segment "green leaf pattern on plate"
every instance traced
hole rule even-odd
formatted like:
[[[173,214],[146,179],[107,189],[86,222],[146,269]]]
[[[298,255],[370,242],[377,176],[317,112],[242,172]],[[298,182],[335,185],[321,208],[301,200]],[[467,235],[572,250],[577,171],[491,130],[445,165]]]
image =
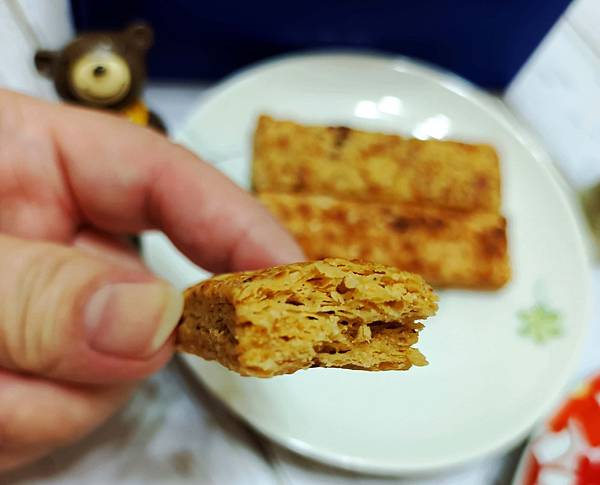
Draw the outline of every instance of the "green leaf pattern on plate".
[[[529,309],[520,311],[517,315],[521,323],[519,330],[520,335],[530,338],[539,344],[544,343],[553,338],[556,338],[562,335],[562,318],[560,313],[550,308],[544,303],[538,302]]]

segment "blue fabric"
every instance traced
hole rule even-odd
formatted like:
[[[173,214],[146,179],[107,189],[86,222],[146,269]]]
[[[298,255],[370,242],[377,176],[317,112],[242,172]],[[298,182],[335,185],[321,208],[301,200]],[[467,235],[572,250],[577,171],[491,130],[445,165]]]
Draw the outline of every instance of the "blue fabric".
[[[447,68],[487,88],[503,88],[509,82],[568,5],[570,0],[415,0],[411,1],[371,0],[308,0],[275,2],[220,0],[216,2],[185,0],[72,0],[73,17],[78,30],[119,29],[134,19],[145,19],[155,28],[155,44],[150,53],[149,72],[152,77],[176,79],[192,78],[215,79],[249,63],[272,55],[312,48],[333,47],[354,47],[384,50],[423,59]]]

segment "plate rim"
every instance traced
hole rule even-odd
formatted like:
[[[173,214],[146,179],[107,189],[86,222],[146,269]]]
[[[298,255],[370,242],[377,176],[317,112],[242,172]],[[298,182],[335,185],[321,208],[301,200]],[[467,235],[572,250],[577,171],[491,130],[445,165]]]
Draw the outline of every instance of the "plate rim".
[[[585,303],[581,313],[583,317],[582,328],[568,360],[562,365],[561,384],[538,408],[535,418],[500,442],[495,442],[481,451],[473,452],[454,460],[440,460],[430,466],[378,464],[368,460],[320,449],[303,441],[277,433],[251,421],[218,395],[195,368],[194,363],[197,357],[181,354],[182,359],[192,372],[227,409],[264,437],[300,455],[338,468],[371,474],[388,476],[407,475],[416,476],[454,469],[464,464],[506,452],[525,439],[535,427],[560,401],[569,387],[589,329],[592,306],[592,276],[591,271],[592,251],[585,222],[571,189],[546,150],[530,128],[520,120],[502,101],[454,73],[429,63],[404,56],[379,51],[347,49],[328,49],[307,51],[276,56],[245,67],[228,76],[207,91],[191,110],[189,115],[175,135],[177,141],[185,140],[185,135],[209,107],[234,87],[259,75],[270,69],[318,58],[327,58],[355,60],[376,60],[404,70],[423,77],[473,103],[498,122],[526,149],[542,168],[548,172],[550,183],[554,185],[556,194],[566,209],[566,215],[577,229],[575,253],[585,269],[581,281]]]

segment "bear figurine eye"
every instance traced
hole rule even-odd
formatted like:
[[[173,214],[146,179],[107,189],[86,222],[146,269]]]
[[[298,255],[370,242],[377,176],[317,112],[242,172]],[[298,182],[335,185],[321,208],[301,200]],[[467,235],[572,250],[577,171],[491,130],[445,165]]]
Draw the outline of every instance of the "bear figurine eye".
[[[104,66],[100,65],[99,65],[94,68],[93,73],[94,77],[101,77],[105,75],[107,70],[106,69]]]

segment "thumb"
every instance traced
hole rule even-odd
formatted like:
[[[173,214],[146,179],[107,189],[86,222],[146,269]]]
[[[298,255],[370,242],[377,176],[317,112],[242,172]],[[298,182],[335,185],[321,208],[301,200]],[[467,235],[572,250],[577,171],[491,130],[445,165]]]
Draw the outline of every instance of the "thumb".
[[[93,383],[112,383],[141,378],[165,364],[172,352],[172,340],[170,336],[179,319],[182,309],[182,295],[166,283],[141,270],[115,266],[74,249],[50,243],[28,241],[0,235],[0,360],[0,366],[18,371],[71,381]]]

